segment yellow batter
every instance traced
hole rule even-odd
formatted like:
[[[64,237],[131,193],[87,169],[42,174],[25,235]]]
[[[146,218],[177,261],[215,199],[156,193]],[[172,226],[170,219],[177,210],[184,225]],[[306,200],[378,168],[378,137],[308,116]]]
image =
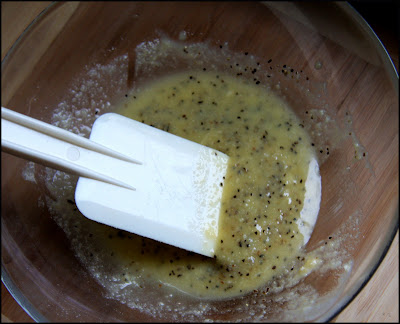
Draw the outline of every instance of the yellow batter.
[[[268,282],[285,273],[300,270],[297,262],[304,239],[296,223],[303,208],[308,167],[313,155],[310,141],[300,122],[281,100],[256,83],[233,76],[201,71],[193,71],[170,76],[145,86],[130,94],[117,112],[128,117],[218,150],[230,156],[230,163],[225,181],[219,229],[219,245],[214,259],[198,255],[129,233],[115,230],[115,234],[110,234],[106,243],[111,250],[113,258],[122,264],[120,276],[127,282],[151,282],[161,290],[164,285],[171,286],[191,295],[203,298],[226,298],[247,293],[257,289],[268,292]]]

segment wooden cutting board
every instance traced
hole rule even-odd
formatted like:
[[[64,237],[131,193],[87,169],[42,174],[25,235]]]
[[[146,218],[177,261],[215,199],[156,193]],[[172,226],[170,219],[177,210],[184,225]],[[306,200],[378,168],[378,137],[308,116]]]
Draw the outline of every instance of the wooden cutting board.
[[[376,272],[368,283],[361,292],[332,322],[399,322],[399,277],[398,279],[399,267],[398,263],[399,257],[399,234],[398,231],[388,253]],[[48,1],[34,2],[15,1],[17,2],[1,2],[1,18],[2,30],[1,32],[2,60],[7,52],[23,31],[42,10],[52,3]],[[2,283],[1,296],[1,322],[34,322],[16,302]],[[385,26],[380,25],[378,21],[375,25],[369,21],[386,47],[393,60],[398,71],[398,45],[395,34]]]

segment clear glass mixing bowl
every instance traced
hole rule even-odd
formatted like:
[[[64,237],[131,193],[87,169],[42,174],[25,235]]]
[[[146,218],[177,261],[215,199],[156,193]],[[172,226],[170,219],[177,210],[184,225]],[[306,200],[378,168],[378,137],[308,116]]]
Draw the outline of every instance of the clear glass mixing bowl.
[[[352,7],[344,3],[270,2],[67,2],[51,4],[27,29],[10,50],[2,63],[2,106],[51,123],[54,111],[64,105],[76,110],[87,108],[87,125],[91,123],[96,111],[106,112],[130,90],[146,80],[189,67],[181,61],[163,61],[155,68],[146,71],[138,67],[136,59],[138,45],[153,42],[165,36],[185,46],[205,41],[213,50],[251,56],[258,61],[260,82],[267,83],[290,104],[309,130],[318,151],[322,181],[322,200],[318,221],[306,250],[320,251],[323,256],[323,265],[296,285],[265,296],[253,294],[228,301],[210,302],[197,300],[177,294],[166,300],[164,295],[155,296],[146,291],[136,298],[136,307],[111,297],[77,258],[65,233],[56,223],[49,211],[44,197],[49,194],[43,180],[44,168],[36,165],[34,174],[36,183],[27,178],[27,161],[2,153],[2,204],[1,208],[2,254],[2,280],[21,306],[37,321],[201,321],[210,320],[233,321],[327,321],[334,317],[356,296],[380,264],[398,229],[398,77],[384,48],[371,29]],[[92,79],[94,71],[101,74],[96,87],[100,91],[93,100],[74,102],[79,92],[87,95],[80,85]]]

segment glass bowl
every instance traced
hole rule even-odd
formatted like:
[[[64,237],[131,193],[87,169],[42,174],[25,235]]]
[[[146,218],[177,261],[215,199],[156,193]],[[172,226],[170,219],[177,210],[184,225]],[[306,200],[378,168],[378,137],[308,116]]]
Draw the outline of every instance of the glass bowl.
[[[68,2],[52,4],[29,26],[8,53],[2,63],[2,106],[88,136],[95,115],[110,111],[129,91],[154,78],[189,68],[197,68],[206,63],[215,70],[229,71],[233,63],[256,64],[258,80],[282,97],[294,110],[314,141],[319,161],[322,180],[322,200],[318,219],[306,251],[320,256],[322,263],[296,284],[282,287],[277,283],[274,291],[265,295],[257,293],[224,301],[199,300],[178,293],[156,294],[150,288],[128,299],[103,283],[113,278],[99,278],[85,266],[75,247],[81,243],[70,239],[70,229],[63,221],[62,212],[52,209],[49,202],[58,200],[48,186],[47,169],[21,159],[2,153],[2,280],[19,304],[37,321],[328,321],[338,314],[357,294],[376,270],[387,251],[398,228],[398,76],[383,46],[370,28],[351,6],[345,3],[225,2]],[[160,47],[172,43],[193,54],[189,61],[183,55],[159,53]],[[227,60],[214,62],[198,49],[205,43],[208,49]],[[234,65],[235,72],[245,73],[244,67]],[[75,124],[78,115],[84,119],[80,124]],[[148,51],[150,55],[142,56],[142,51]]]

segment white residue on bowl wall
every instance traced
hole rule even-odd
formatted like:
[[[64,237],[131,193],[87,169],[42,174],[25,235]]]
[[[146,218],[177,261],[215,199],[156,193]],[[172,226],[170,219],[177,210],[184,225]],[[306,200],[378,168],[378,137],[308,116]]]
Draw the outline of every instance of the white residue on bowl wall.
[[[187,38],[187,32],[183,30],[179,33],[179,40],[181,41],[185,41]]]
[[[29,181],[34,183],[38,183],[36,182],[35,173],[35,163],[30,161],[31,162],[28,162],[22,172],[22,176],[24,180]]]

